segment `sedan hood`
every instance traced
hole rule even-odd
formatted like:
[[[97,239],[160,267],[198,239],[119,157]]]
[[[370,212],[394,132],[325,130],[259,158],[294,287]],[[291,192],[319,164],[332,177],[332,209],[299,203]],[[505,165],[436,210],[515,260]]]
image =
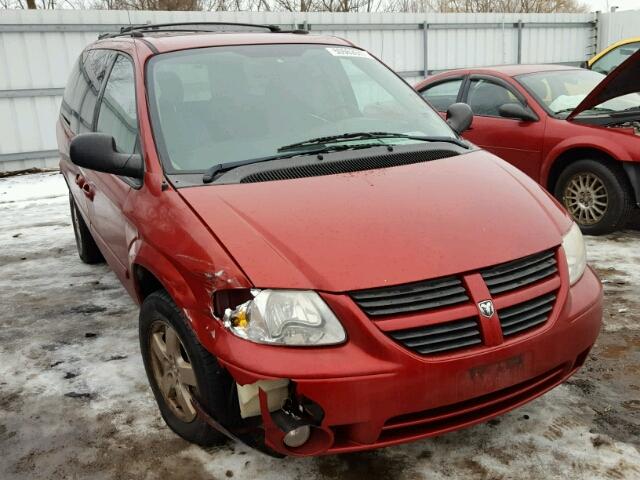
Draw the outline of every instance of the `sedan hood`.
[[[568,230],[571,221],[546,193],[526,175],[485,151],[476,152],[426,163],[352,173],[259,183],[216,185],[179,189],[180,193],[222,243],[256,287],[311,289],[338,292],[404,283],[469,271],[515,259],[559,245],[562,233]]]
[[[567,118],[568,121],[572,119],[582,112],[590,109],[607,101],[627,94],[640,92],[640,50],[638,50],[605,77],[583,100],[571,113]]]

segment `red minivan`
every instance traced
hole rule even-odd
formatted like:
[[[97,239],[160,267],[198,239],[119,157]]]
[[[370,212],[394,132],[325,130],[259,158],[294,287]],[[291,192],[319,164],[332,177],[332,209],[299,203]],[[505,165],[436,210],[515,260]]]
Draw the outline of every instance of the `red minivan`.
[[[281,31],[278,27],[229,24],[184,24],[129,27],[89,45],[78,59],[66,88],[57,126],[61,169],[70,191],[71,212],[80,258],[89,264],[106,260],[140,308],[139,325],[141,352],[151,387],[167,425],[183,438],[205,446],[229,436],[274,455],[318,455],[365,450],[412,441],[473,425],[522,405],[560,384],[582,366],[601,328],[603,289],[588,265],[580,230],[553,198],[525,174],[458,136],[470,124],[471,112],[465,105],[451,105],[447,123],[407,84],[367,52],[339,38]]]

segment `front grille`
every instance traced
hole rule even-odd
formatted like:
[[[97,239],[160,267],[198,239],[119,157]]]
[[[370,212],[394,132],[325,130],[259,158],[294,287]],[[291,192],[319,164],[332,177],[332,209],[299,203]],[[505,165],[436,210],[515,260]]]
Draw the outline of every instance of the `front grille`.
[[[544,252],[482,270],[481,274],[491,294],[493,295],[517,289],[523,286],[537,282],[554,274],[558,271],[555,256],[555,251],[551,250]]]
[[[446,352],[475,345],[480,344],[482,341],[477,321],[473,319],[465,319],[456,321],[409,329],[389,332],[389,336],[405,347],[421,355]]]
[[[441,279],[423,281],[394,286],[351,292],[350,296],[367,315],[372,316],[390,315],[422,311],[467,302],[469,298],[466,291],[458,277],[446,277]]]
[[[556,295],[552,293],[516,305],[501,309],[498,312],[504,338],[510,336],[527,331],[541,325],[547,321],[555,303]]]
[[[305,165],[293,166],[285,168],[266,170],[250,174],[241,179],[240,183],[251,183],[300,178],[320,176],[354,172],[427,162],[433,160],[451,157],[458,155],[457,151],[449,150],[434,150],[432,151],[406,152],[333,161],[324,161]]]

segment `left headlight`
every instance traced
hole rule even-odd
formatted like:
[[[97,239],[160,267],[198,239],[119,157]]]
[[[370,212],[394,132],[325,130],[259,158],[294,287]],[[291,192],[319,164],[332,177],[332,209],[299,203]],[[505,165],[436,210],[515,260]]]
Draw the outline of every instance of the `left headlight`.
[[[577,224],[573,222],[572,226],[568,232],[563,238],[562,245],[568,265],[570,284],[573,285],[580,279],[586,268],[586,249],[582,234]]]
[[[299,346],[312,346],[333,345],[345,342],[346,334],[340,322],[318,294],[313,291],[281,290],[267,290],[252,290],[254,298],[232,309],[225,309],[223,321],[226,328],[239,337],[258,343]]]

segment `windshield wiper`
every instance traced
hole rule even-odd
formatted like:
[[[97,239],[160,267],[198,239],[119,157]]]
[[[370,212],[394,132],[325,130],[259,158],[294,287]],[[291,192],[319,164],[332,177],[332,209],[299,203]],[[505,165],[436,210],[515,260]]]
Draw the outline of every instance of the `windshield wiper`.
[[[219,173],[223,173],[242,166],[268,161],[288,158],[301,155],[311,155],[346,150],[352,150],[375,147],[384,145],[359,144],[351,145],[332,145],[326,146],[322,144],[313,149],[299,149],[284,153],[241,161],[216,164],[205,171],[202,178],[203,183],[211,183]]]
[[[346,140],[359,140],[391,138],[413,139],[428,142],[447,142],[468,149],[468,145],[461,140],[453,137],[427,136],[420,136],[397,133],[373,132],[358,132],[317,138],[281,147],[276,150],[279,154],[258,158],[226,163],[216,164],[206,170],[203,176],[203,183],[211,183],[218,174],[243,166],[256,163],[287,158],[300,155],[311,155],[338,151],[380,147],[392,147],[391,145],[377,144],[338,144],[338,142]]]
[[[298,150],[310,146],[323,145],[345,141],[356,140],[396,138],[417,140],[431,142],[436,142],[440,141],[445,142],[452,143],[465,148],[469,147],[458,138],[443,136],[425,136],[387,132],[354,132],[329,136],[313,138],[308,140],[291,144],[278,148],[277,152],[284,152],[292,150]]]

